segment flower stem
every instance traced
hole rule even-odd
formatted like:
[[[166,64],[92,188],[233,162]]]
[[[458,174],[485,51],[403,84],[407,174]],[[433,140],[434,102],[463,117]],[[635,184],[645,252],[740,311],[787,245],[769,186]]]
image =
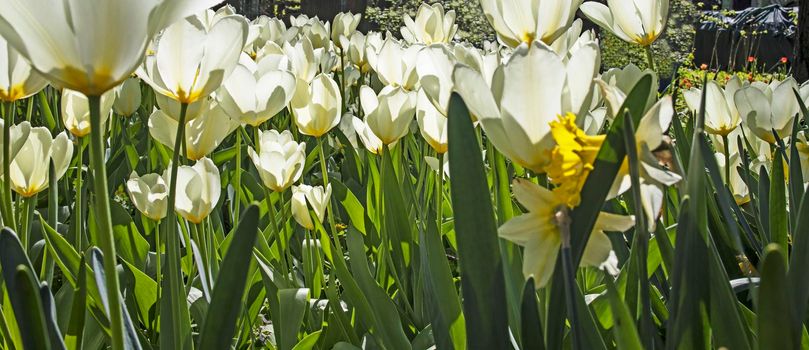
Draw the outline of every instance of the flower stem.
[[[573,349],[584,349],[578,328],[580,325],[576,311],[575,300],[576,296],[575,289],[578,288],[575,281],[576,268],[573,266],[570,239],[570,222],[569,211],[567,207],[562,207],[556,211],[554,218],[556,224],[559,230],[561,238],[561,257],[563,268],[566,302],[566,306],[570,323],[571,330],[573,333]]]
[[[443,179],[444,153],[437,153],[438,161],[438,171],[436,183],[435,203],[436,217],[437,230],[439,237],[442,236],[442,225],[443,217],[442,219],[443,209]]]
[[[240,131],[236,131],[236,153],[234,181],[233,185],[234,187],[233,217],[233,224],[234,226],[238,224],[240,216],[241,180],[241,171],[242,167],[241,163],[242,157],[242,136]]]
[[[104,158],[104,130],[101,123],[100,96],[88,96],[91,128],[91,141],[90,145],[91,165],[93,172],[94,201],[98,232],[98,242],[103,253],[104,267],[106,278],[107,296],[109,303],[109,317],[111,322],[112,344],[112,349],[120,349],[124,348],[123,321],[120,298],[118,276],[116,266],[116,249],[114,239],[108,191],[107,176]]]
[[[156,286],[156,294],[155,305],[160,305],[161,289],[162,276],[161,253],[161,248],[160,229],[161,221],[155,221],[154,234],[155,246],[156,270],[155,274]],[[155,335],[157,334],[157,330],[155,328],[157,324],[157,320],[159,316],[160,309],[158,306],[155,310],[155,316],[150,325],[151,333]]]
[[[10,172],[11,155],[10,144],[10,128],[14,121],[14,112],[15,110],[13,102],[6,102],[5,105],[4,123],[3,156],[3,208],[4,224],[16,231],[17,225],[12,203]]]
[[[731,175],[731,167],[729,151],[729,140],[727,135],[723,133],[722,138],[724,146],[723,152],[725,163],[725,181],[729,189],[731,185],[730,173]]]
[[[82,202],[83,152],[84,137],[82,137],[78,139],[78,145],[76,175],[75,199],[73,217],[73,223],[75,227],[74,247],[78,251],[84,251],[82,238],[83,227],[82,211],[83,207]]]
[[[656,68],[654,60],[654,54],[652,49],[651,44],[644,47],[645,50],[648,67],[651,70],[655,72]]]
[[[325,149],[323,140],[324,136],[322,136],[317,138],[319,146],[320,156],[320,163],[323,180],[324,192],[329,183],[327,168]],[[327,214],[331,232],[334,237],[336,247],[338,248],[338,251],[342,252],[343,250],[336,230],[336,226],[334,222],[333,213],[332,202],[330,197],[327,207]]]

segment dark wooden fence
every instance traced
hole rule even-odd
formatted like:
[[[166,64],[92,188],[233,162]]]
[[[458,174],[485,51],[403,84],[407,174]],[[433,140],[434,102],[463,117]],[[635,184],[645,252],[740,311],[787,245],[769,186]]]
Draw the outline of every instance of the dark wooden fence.
[[[354,13],[363,13],[368,4],[368,0],[227,0],[226,3],[235,7],[239,13],[244,15],[251,19],[263,15],[279,17],[287,21],[290,15],[306,14],[310,16],[317,16],[324,20],[331,20],[337,13],[341,12],[350,11]]]

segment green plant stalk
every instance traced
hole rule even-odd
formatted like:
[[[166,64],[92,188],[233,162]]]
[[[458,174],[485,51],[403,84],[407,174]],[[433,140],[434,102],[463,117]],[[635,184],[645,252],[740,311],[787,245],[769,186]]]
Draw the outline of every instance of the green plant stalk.
[[[166,341],[161,343],[161,347],[165,346],[169,348],[185,348],[190,345],[190,335],[180,334],[172,334],[176,331],[191,331],[183,326],[190,324],[190,316],[184,304],[177,308],[171,301],[186,301],[184,293],[185,287],[182,281],[182,273],[178,254],[180,249],[177,233],[177,223],[175,209],[177,176],[180,154],[179,150],[184,142],[185,127],[178,127],[176,137],[170,173],[167,217],[163,220],[166,225],[165,240],[167,255],[166,277],[162,280],[167,284],[162,288],[177,294],[168,299],[163,298],[160,306],[161,312],[161,340],[169,338],[166,334],[171,334],[174,342]],[[182,103],[178,125],[185,126],[188,103]]]
[[[556,211],[554,217],[555,223],[559,230],[561,237],[561,258],[563,266],[565,297],[566,305],[573,341],[572,348],[575,350],[584,349],[581,336],[579,332],[580,322],[577,316],[576,305],[574,288],[578,288],[575,281],[575,277],[576,269],[573,264],[570,240],[570,219],[568,207],[563,206]]]
[[[114,238],[108,192],[107,175],[104,160],[104,144],[103,140],[104,130],[101,121],[100,96],[88,96],[91,128],[91,141],[90,145],[91,163],[93,170],[94,201],[95,207],[99,242],[103,255],[109,306],[109,315],[111,323],[112,339],[112,349],[123,349],[124,345],[123,326],[123,321],[119,289],[119,280],[116,267],[116,250]]]
[[[286,245],[288,244],[287,240],[283,236],[277,225],[277,213],[271,198],[272,191],[268,188],[264,186],[265,192],[265,200],[267,205],[268,211],[270,233],[277,240],[279,251],[280,265],[286,281],[289,282],[290,268],[287,253],[286,254],[287,249]]]
[[[656,69],[654,59],[654,54],[652,49],[651,44],[644,47],[645,52],[648,65],[648,68],[653,71]]]
[[[48,224],[52,227],[57,227],[58,219],[57,221],[58,209],[58,195],[57,178],[55,172],[55,167],[52,159],[49,162],[49,181],[48,204]],[[47,281],[50,286],[52,283],[54,268],[54,259],[47,253],[47,249],[43,249],[44,259],[43,263],[45,267],[45,277],[43,280]]]
[[[35,203],[36,193],[31,197],[21,197],[18,199],[21,203],[22,213],[21,211],[20,232],[21,244],[26,251],[30,248],[29,244],[31,224],[30,219],[32,215],[31,210],[31,205],[33,200]]]
[[[321,137],[317,137],[319,147],[320,155],[320,163],[324,189],[329,185],[324,144],[323,140],[324,136],[319,136]],[[331,232],[334,237],[335,242],[336,246],[341,253],[343,250],[336,230],[336,226],[334,222],[333,213],[332,202],[331,204],[331,197],[327,206],[327,214]]]
[[[155,275],[156,283],[156,294],[155,305],[160,305],[161,291],[162,274],[161,255],[161,251],[160,228],[161,222],[159,221],[155,221],[154,233],[155,247],[156,269]],[[157,335],[157,331],[154,327],[157,325],[157,321],[159,317],[160,307],[156,307],[155,310],[155,315],[150,325],[149,324],[152,335]]]
[[[242,143],[242,139],[241,132],[236,131],[236,161],[235,168],[234,181],[233,185],[234,187],[233,218],[234,218],[233,225],[235,226],[239,221],[240,212],[241,184],[241,171],[242,167],[241,163],[242,153],[241,149]]]
[[[443,209],[443,179],[444,171],[443,173],[444,157],[445,155],[442,153],[437,154],[438,160],[438,171],[436,183],[435,204],[436,216],[437,232],[440,238],[442,235],[442,225],[443,217],[442,219]]]
[[[725,163],[725,182],[730,188],[731,180],[730,175],[732,166],[730,162],[729,147],[729,142],[727,134],[722,134],[722,138],[724,146],[723,152]]]
[[[82,193],[83,151],[83,142],[85,138],[81,137],[77,139],[78,146],[77,163],[76,176],[75,199],[73,217],[73,223],[75,227],[75,238],[74,246],[77,251],[83,251],[82,242],[82,226],[83,221],[82,216]]]
[[[4,224],[13,230],[17,231],[17,225],[14,210],[12,204],[12,198],[10,184],[11,184],[10,175],[10,157],[11,153],[10,146],[10,129],[11,125],[14,121],[14,112],[15,110],[13,102],[5,102],[4,120],[3,161],[3,193],[4,197],[3,200],[4,220]]]

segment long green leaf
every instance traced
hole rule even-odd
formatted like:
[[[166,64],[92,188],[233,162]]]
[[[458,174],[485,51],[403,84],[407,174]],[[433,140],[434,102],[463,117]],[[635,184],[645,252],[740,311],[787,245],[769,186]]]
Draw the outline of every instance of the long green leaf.
[[[794,342],[800,335],[796,335],[796,329],[787,326],[792,318],[793,307],[788,299],[789,293],[786,266],[786,261],[781,248],[772,244],[766,247],[764,258],[761,269],[761,279],[758,298],[757,316],[758,322],[758,337],[760,349],[800,349],[800,344]]]

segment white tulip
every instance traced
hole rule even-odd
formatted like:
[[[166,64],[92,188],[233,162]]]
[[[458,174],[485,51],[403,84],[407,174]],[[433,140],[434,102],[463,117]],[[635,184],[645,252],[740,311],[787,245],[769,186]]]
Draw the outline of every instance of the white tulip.
[[[708,133],[720,135],[728,135],[740,124],[741,120],[734,99],[735,92],[742,87],[740,79],[734,75],[733,79],[729,80],[724,89],[720,85],[712,80],[707,81],[706,90],[705,129]],[[683,91],[686,104],[695,113],[699,113],[701,108],[701,101],[703,90],[696,88]]]
[[[596,78],[595,82],[599,85],[599,90],[609,113],[607,116],[611,120],[615,117],[627,96],[644,75],[649,75],[653,78],[650,87],[650,92],[644,110],[648,110],[656,101],[658,82],[657,74],[653,71],[648,69],[642,70],[634,64],[630,64],[622,68],[612,68],[602,74],[600,78]]]
[[[497,149],[516,163],[538,173],[544,172],[544,167],[549,161],[549,154],[555,143],[550,133],[550,122],[557,120],[557,116],[572,113],[585,116],[589,110],[593,93],[593,79],[600,65],[597,43],[591,42],[582,46],[566,60],[542,42],[535,42],[530,46],[519,46],[508,62],[497,69],[490,88],[480,73],[471,68],[461,65],[456,66],[453,78],[455,88]],[[586,118],[580,118],[583,125]]]
[[[317,74],[319,66],[319,61],[320,53],[316,54],[311,42],[308,38],[304,37],[293,45],[289,43],[284,43],[283,48],[285,55],[285,59],[283,63],[283,67],[293,73],[297,79],[301,79],[308,83],[312,81]]]
[[[777,82],[763,91],[755,86],[750,86],[739,89],[734,95],[734,101],[739,113],[747,127],[759,138],[771,144],[775,144],[776,140],[772,130],[775,130],[780,138],[788,138],[792,133],[793,119],[801,111],[793,90],[798,90],[799,86],[792,77],[781,82]],[[805,102],[809,102],[809,96],[801,96]]]
[[[385,144],[378,138],[370,128],[365,120],[352,116],[351,115],[350,120],[352,124],[352,129],[355,133],[355,137],[358,137],[368,151],[374,154],[380,154],[384,149]]]
[[[30,129],[30,133],[21,148],[19,148],[18,156],[13,159],[10,164],[10,188],[24,197],[31,197],[48,188],[49,182],[49,168],[52,160],[57,180],[65,174],[73,154],[73,145],[65,132],[60,133],[57,137],[53,138],[49,130],[44,127],[31,128],[28,122],[22,122],[20,128],[25,129]]]
[[[236,130],[239,124],[231,119],[219,105],[213,104],[209,110],[204,112],[197,118],[186,123],[185,135],[186,155],[188,159],[195,160],[201,159],[215,150],[224,140],[231,133]],[[154,139],[168,148],[174,151],[177,129],[179,124],[177,120],[169,116],[161,110],[155,110],[149,118],[149,132]]]
[[[130,175],[130,177],[126,184],[132,202],[135,206],[142,214],[150,219],[157,221],[165,217],[167,212],[167,206],[168,186],[163,177],[159,174],[153,173],[140,176],[134,170]]]
[[[331,38],[334,44],[338,46],[341,50],[346,48],[342,44],[341,37],[352,37],[356,31],[362,16],[360,13],[356,14],[340,12],[335,16],[331,30]]]
[[[175,209],[180,216],[195,224],[201,223],[212,211],[217,204],[221,194],[221,185],[220,174],[218,169],[211,159],[207,158],[202,158],[196,162],[194,166],[179,166],[177,169],[177,186]],[[164,175],[164,180],[168,178],[168,169]]]
[[[407,134],[409,126],[415,114],[416,102],[416,93],[405,90],[401,88],[386,87],[382,89],[378,95],[368,86],[362,86],[360,89],[360,102],[365,114],[365,122],[370,130],[383,144],[391,144],[397,141],[402,137]]]
[[[248,148],[248,154],[256,168],[264,185],[272,190],[276,192],[281,192],[290,186],[301,177],[306,159],[306,154],[305,152],[306,144],[302,142],[300,143],[295,142],[290,132],[287,129],[280,133],[275,130],[262,131],[259,137],[259,152],[257,152],[251,147]]]
[[[292,186],[292,200],[291,205],[293,216],[298,223],[305,228],[311,230],[315,228],[309,213],[309,207],[313,210],[318,221],[322,223],[326,214],[326,209],[329,203],[332,190],[330,183],[325,189],[321,186],[317,186],[313,187],[302,183],[300,186]]]
[[[217,94],[217,99],[222,107],[232,118],[249,125],[257,126],[267,121],[285,108],[292,98],[296,84],[295,76],[286,71],[278,71],[260,72],[254,67],[239,65],[224,84]]]
[[[449,102],[453,87],[453,81],[452,76],[456,60],[454,56],[444,44],[435,44],[421,50],[417,57],[416,71],[419,77],[419,83],[421,88],[430,100],[442,114],[446,116],[448,112]]]
[[[607,5],[594,1],[590,1],[581,5],[582,12],[592,21],[602,28],[611,32],[624,41],[637,43],[642,46],[650,46],[665,29],[669,11],[669,0],[608,0]]]
[[[142,61],[148,43],[157,32],[178,20],[221,2],[221,0],[87,0],[83,1],[21,0],[1,0],[0,5],[0,34],[17,50],[30,61],[33,67],[55,85],[82,92],[86,95],[98,96],[116,86],[130,76]]]
[[[148,56],[138,71],[138,75],[158,93],[169,97],[182,103],[190,104],[209,95],[216,90],[231,73],[237,64],[248,33],[246,20],[240,16],[227,16],[218,20],[207,30],[202,23],[202,18],[192,16],[167,28],[157,40],[155,54]]]
[[[125,82],[116,89],[116,97],[113,106],[113,110],[118,114],[124,116],[129,116],[135,113],[140,106],[142,97],[140,85],[140,79],[133,77],[123,81]]]
[[[30,63],[24,58],[20,54],[17,50],[10,46],[6,40],[0,37],[0,100],[9,102],[23,99],[35,94],[45,87],[49,82],[32,68]]]
[[[75,137],[82,137],[87,135],[91,132],[89,103],[87,97],[80,92],[67,89],[62,89],[61,110],[62,119],[66,129],[72,133]],[[101,95],[100,109],[101,117],[101,126],[105,124],[111,113],[115,99],[116,90],[110,90]]]
[[[403,17],[405,26],[401,28],[401,33],[404,40],[411,44],[418,43],[428,45],[439,43],[449,43],[453,38],[458,30],[458,26],[455,22],[456,15],[454,10],[446,11],[440,3],[432,5],[422,3],[417,12],[415,20],[406,14]]]
[[[429,99],[422,89],[419,89],[417,98],[416,117],[421,134],[425,140],[437,153],[446,153],[448,150],[448,118],[431,103]]]
[[[417,84],[419,80],[416,70],[418,52],[422,49],[417,46],[403,47],[401,43],[393,39],[387,38],[376,55],[369,54],[368,59],[371,66],[377,74],[380,80],[383,84],[396,87],[400,86],[407,90],[415,90]]]
[[[515,47],[523,43],[529,44],[538,39],[549,44],[562,34],[574,19],[577,10],[583,0],[480,0],[481,7],[487,19],[496,32],[499,40],[507,46]]]
[[[290,103],[294,116],[295,122],[301,133],[311,136],[319,137],[325,134],[340,123],[341,107],[342,100],[340,89],[335,81],[325,74],[320,74],[309,84],[298,78],[295,94]]]

